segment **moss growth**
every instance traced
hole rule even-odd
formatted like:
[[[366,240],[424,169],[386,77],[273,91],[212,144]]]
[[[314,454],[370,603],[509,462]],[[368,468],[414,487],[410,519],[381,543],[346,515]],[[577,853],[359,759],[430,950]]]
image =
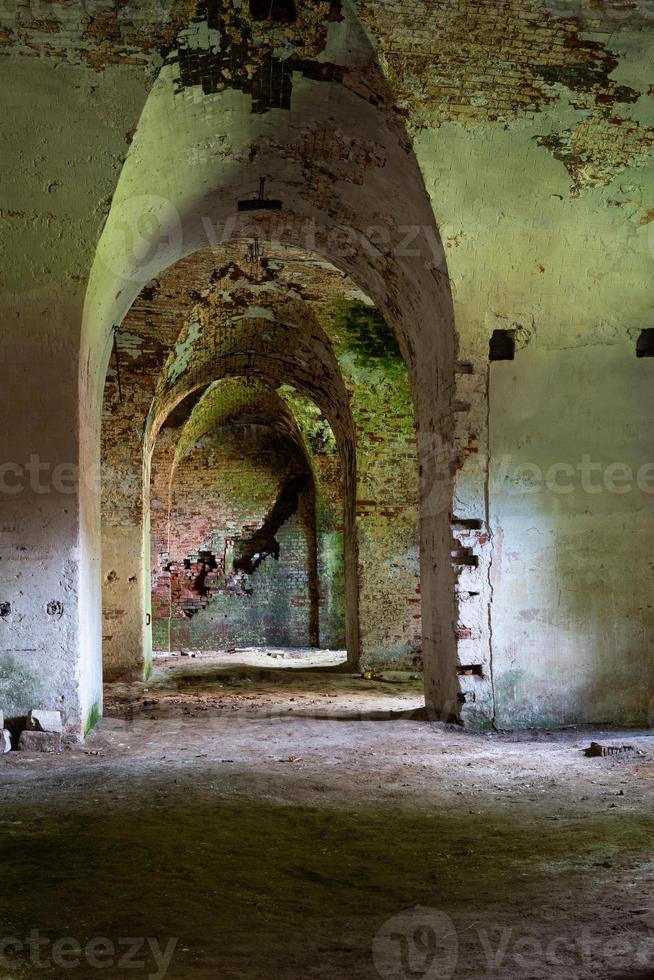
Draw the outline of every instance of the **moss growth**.
[[[276,390],[291,410],[305,441],[309,453],[333,454],[337,452],[336,441],[330,425],[320,408],[308,397],[300,393],[291,385],[282,385]]]
[[[101,713],[99,705],[96,701],[91,707],[87,716],[84,728],[85,735],[92,730],[101,718]]]
[[[390,370],[399,365],[404,366],[402,355],[396,338],[377,309],[358,302],[336,301],[334,305],[336,323],[343,331],[346,342],[346,347],[354,356],[361,367],[376,368],[383,367]]]

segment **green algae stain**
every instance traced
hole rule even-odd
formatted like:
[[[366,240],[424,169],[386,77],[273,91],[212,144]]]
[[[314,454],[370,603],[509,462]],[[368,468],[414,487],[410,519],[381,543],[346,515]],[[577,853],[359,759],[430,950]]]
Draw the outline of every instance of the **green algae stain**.
[[[359,366],[366,368],[384,368],[391,371],[398,366],[404,367],[402,355],[396,338],[377,309],[358,302],[340,300],[335,302],[334,306],[336,323],[343,333],[346,348],[354,357]]]
[[[297,391],[294,386],[285,384],[278,387],[277,392],[289,407],[302,434],[310,454],[337,454],[336,441],[329,422],[319,407],[313,400]]]
[[[12,656],[8,656],[0,660],[0,707],[9,718],[15,714],[21,714],[40,702],[40,692],[36,677],[31,669],[24,663]]]

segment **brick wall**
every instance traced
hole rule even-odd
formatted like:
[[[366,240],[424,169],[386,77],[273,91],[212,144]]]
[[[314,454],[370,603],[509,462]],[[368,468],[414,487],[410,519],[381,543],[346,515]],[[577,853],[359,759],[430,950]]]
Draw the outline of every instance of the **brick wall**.
[[[316,548],[315,506],[312,486],[300,495],[297,512],[276,532],[280,558],[267,557],[250,576],[231,576],[237,542],[260,528],[288,478],[306,472],[306,462],[294,444],[265,426],[230,426],[202,437],[176,466],[171,490],[169,548],[161,551],[162,535],[153,533],[153,638],[155,647],[214,649],[235,646],[310,646],[313,640],[312,619],[319,616],[310,571]],[[342,638],[342,579],[342,549],[338,535],[322,536],[320,548],[322,577],[332,577],[320,601],[320,621],[327,638]],[[203,563],[215,566],[199,581]],[[152,513],[163,509],[153,493]]]

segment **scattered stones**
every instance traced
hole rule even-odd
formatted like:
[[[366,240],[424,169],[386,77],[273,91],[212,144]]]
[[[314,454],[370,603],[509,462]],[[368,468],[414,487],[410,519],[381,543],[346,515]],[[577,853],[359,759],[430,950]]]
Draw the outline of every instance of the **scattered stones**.
[[[5,754],[11,751],[12,747],[11,735],[9,731],[4,728],[0,730],[0,754]]]
[[[59,752],[62,748],[62,738],[61,733],[55,732],[47,732],[28,730],[24,730],[20,735],[18,743],[18,750],[26,752],[45,753]]]
[[[63,734],[63,727],[60,712],[40,709],[33,709],[28,713],[27,724],[27,729],[31,731]]]

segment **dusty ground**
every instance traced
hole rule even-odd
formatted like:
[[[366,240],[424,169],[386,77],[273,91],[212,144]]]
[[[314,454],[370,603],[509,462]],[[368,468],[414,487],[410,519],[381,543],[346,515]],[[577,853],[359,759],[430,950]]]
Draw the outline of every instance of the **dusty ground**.
[[[12,754],[0,758],[0,942],[5,941],[5,976],[232,978],[435,980],[443,978],[654,978],[654,738],[648,733],[570,730],[560,733],[475,736],[423,719],[419,680],[389,675],[392,684],[330,673],[270,670],[179,659],[158,662],[156,676],[144,685],[114,685],[107,693],[107,715],[86,741],[53,758]],[[582,750],[594,738],[639,750],[613,758],[586,758]],[[18,958],[9,938],[23,944]]]

